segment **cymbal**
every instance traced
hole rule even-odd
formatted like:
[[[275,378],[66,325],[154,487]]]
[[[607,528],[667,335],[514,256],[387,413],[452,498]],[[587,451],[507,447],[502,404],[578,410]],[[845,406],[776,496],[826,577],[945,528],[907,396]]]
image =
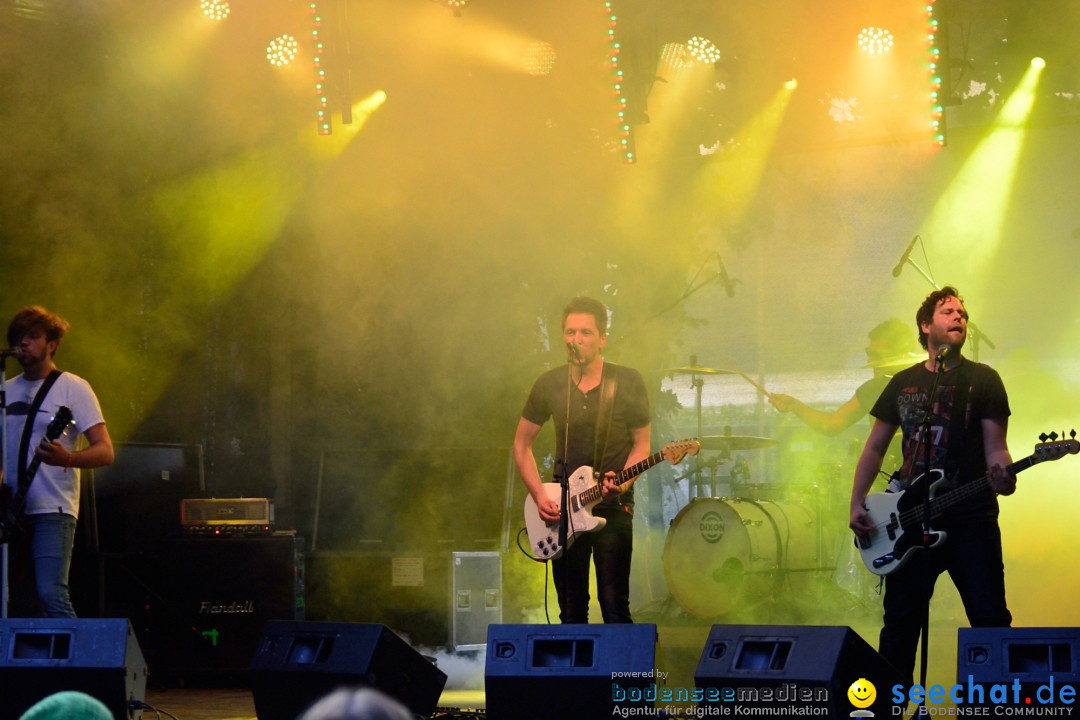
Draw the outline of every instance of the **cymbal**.
[[[892,356],[869,362],[860,367],[867,368],[885,368],[904,367],[913,365],[921,360],[926,360],[926,353],[918,353],[911,352],[898,355]]]
[[[735,374],[733,370],[711,368],[694,365],[663,369],[664,374],[716,375],[721,374]]]
[[[728,435],[701,436],[700,443],[703,450],[743,450],[760,449],[778,445],[780,441],[765,437]]]

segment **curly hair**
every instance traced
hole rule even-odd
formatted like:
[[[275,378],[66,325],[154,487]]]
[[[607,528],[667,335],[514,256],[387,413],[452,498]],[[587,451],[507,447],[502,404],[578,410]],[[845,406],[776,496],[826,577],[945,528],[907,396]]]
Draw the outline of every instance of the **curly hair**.
[[[951,286],[945,286],[929,294],[924,300],[918,310],[916,316],[916,321],[919,332],[919,342],[924,349],[928,348],[927,334],[922,329],[922,324],[931,324],[934,313],[938,305],[949,297],[956,297],[959,302],[963,303],[963,299],[959,296],[957,289]]]

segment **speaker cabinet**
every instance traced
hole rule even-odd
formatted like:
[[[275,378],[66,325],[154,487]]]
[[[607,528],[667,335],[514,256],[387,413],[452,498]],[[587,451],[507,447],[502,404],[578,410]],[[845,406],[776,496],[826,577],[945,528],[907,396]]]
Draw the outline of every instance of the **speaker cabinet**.
[[[317,700],[341,686],[366,686],[373,687],[395,698],[419,715],[426,717],[436,709],[447,675],[382,624],[312,623],[273,621],[268,623],[249,667],[256,713],[259,720],[294,720]]]
[[[641,707],[643,694],[652,687],[657,630],[654,624],[614,625],[586,624],[539,625],[507,624],[488,626],[485,676],[488,717],[493,720],[508,719],[594,718],[609,717],[620,707]],[[637,700],[632,700],[619,694],[636,694]]]
[[[257,537],[190,537],[165,539],[162,544],[161,567],[161,606],[157,621],[162,627],[166,645],[154,670],[160,674],[182,676],[186,679],[213,672],[244,673],[268,620],[301,620],[305,619],[304,592],[303,538],[287,535]]]
[[[879,717],[891,715],[892,685],[903,682],[899,672],[848,626],[790,626],[714,625],[703,649],[695,675],[695,685],[706,692],[702,705],[720,707],[749,706],[757,708],[776,708],[792,706],[809,706],[828,709],[828,717],[846,717],[856,710],[848,698],[848,689],[859,679],[869,680],[876,688],[876,700],[867,709]]]
[[[115,461],[112,465],[96,469],[88,475],[86,501],[89,506],[85,514],[94,548],[102,552],[115,553],[155,553],[163,539],[180,532],[180,503],[182,499],[202,496],[205,487],[203,449],[201,445],[132,443],[115,443]]]
[[[1026,627],[1022,628],[960,628],[958,632],[957,653],[957,683],[961,688],[965,705],[986,707],[1003,704],[1000,685],[1007,687],[1006,704],[1016,704],[1013,687],[1016,682],[1020,684],[1019,705],[1027,707],[1075,707],[1080,676],[1080,627]],[[1063,702],[1062,691],[1065,687],[1065,697]]]
[[[16,720],[30,707],[45,697],[62,690],[75,690],[91,695],[105,704],[117,719],[141,717],[141,710],[129,710],[129,701],[144,701],[147,670],[141,650],[127,619],[0,619],[0,720]]]

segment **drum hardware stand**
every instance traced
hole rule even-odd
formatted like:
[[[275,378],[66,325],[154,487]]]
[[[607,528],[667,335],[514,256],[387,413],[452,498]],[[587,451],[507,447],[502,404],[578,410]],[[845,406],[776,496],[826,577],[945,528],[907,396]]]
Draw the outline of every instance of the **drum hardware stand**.
[[[704,379],[694,372],[691,376],[691,384],[695,392],[695,400],[696,438],[700,438],[702,434],[702,399]],[[696,492],[695,497],[703,497],[702,467],[703,466],[699,456],[695,456],[693,473],[696,483]],[[690,355],[690,367],[697,367],[697,355]],[[713,484],[715,487],[715,476],[713,475]],[[716,494],[714,486],[711,493]]]
[[[713,457],[705,461],[701,461],[698,455],[695,460],[694,466],[684,473],[676,476],[671,481],[676,487],[679,482],[685,479],[692,478],[696,479],[700,490],[703,471],[708,470],[710,480],[710,484],[715,495],[717,484],[716,480],[717,470],[717,466],[723,458],[721,457]],[[696,498],[689,497],[694,487],[694,482],[691,482],[688,492],[688,502]],[[680,501],[676,493],[676,503]]]

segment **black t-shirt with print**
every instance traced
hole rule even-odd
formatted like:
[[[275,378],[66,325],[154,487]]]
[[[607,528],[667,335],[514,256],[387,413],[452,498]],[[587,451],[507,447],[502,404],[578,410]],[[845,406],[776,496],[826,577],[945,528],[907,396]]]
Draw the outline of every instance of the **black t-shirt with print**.
[[[1006,391],[998,373],[988,366],[964,358],[958,366],[944,373],[932,415],[930,468],[944,468],[953,485],[963,485],[984,476],[987,472],[981,420],[994,418],[1003,420],[1011,414]],[[872,416],[889,424],[899,426],[902,432],[903,464],[900,474],[901,487],[924,471],[926,451],[919,437],[935,375],[921,363],[895,374],[870,412]],[[999,510],[996,496],[989,490],[947,509],[942,518],[942,523],[996,518]],[[966,386],[967,395],[962,417],[956,419],[955,402]]]

